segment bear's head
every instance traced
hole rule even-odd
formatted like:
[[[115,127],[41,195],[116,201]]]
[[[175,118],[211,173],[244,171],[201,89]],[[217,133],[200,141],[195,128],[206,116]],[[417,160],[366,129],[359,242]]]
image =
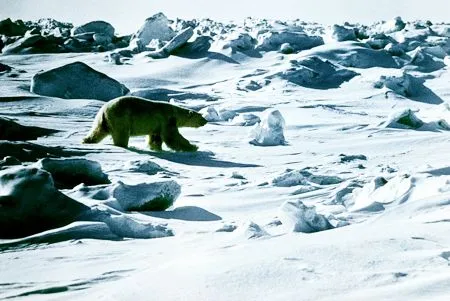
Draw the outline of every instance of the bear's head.
[[[184,116],[178,116],[177,119],[177,127],[187,127],[198,128],[204,126],[207,122],[207,120],[200,114],[194,111],[188,110],[187,110],[186,114],[181,114]]]

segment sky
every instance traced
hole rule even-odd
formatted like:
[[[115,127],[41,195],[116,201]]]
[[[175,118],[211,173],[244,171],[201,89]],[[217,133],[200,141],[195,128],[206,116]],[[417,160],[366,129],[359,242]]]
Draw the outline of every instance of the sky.
[[[188,19],[206,17],[222,21],[240,21],[249,16],[281,20],[298,19],[306,21],[314,21],[326,24],[342,23],[346,21],[352,22],[371,23],[382,20],[388,20],[400,15],[405,20],[421,19],[436,22],[450,22],[449,0],[305,0],[259,0],[226,0],[222,1],[206,0],[77,0],[73,1],[59,0],[0,0],[0,20],[9,17],[13,19],[34,20],[45,17],[50,17],[62,21],[71,22],[77,25],[94,20],[104,20],[109,22],[122,34],[134,32],[138,29],[145,19],[158,12],[163,12],[171,19],[178,17]]]

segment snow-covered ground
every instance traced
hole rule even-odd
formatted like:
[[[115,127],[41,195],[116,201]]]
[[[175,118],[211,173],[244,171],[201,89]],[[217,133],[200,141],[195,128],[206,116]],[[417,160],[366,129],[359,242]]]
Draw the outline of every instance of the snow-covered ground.
[[[166,53],[167,41],[155,49],[135,49],[130,58],[108,59],[109,52],[83,52],[1,55],[0,63],[13,68],[0,73],[0,116],[24,125],[59,130],[32,143],[58,148],[57,157],[63,149],[84,160],[58,159],[19,158],[25,167],[8,167],[5,159],[0,164],[0,215],[1,235],[14,231],[6,221],[11,199],[20,201],[31,213],[35,202],[43,202],[42,224],[57,200],[78,200],[77,215],[61,221],[61,227],[22,238],[0,240],[0,299],[41,300],[450,300],[450,291],[450,25],[421,22],[404,23],[397,19],[371,26],[349,25],[328,28],[317,24],[247,20],[245,26],[220,24],[212,21],[197,22],[191,42],[201,36],[211,36],[212,48],[199,54],[187,45],[182,53]],[[127,86],[131,94],[172,103],[201,112],[210,122],[201,128],[181,128],[180,133],[200,148],[196,153],[156,152],[149,150],[144,137],[131,137],[129,150],[115,147],[109,137],[99,144],[80,144],[103,101],[70,97],[66,99],[30,93],[34,74],[79,61]],[[179,20],[165,34],[177,48],[183,25]],[[19,155],[0,143],[0,155]],[[164,204],[141,203],[160,196]],[[131,211],[144,208],[168,209],[157,211]],[[163,59],[153,59],[156,52],[165,54]]]

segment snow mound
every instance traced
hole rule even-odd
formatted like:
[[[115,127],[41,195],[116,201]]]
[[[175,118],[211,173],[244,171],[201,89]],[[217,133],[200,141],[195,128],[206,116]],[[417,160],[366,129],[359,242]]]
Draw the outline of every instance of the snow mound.
[[[122,238],[122,237],[144,239],[160,238],[165,237],[173,236],[173,231],[164,224],[143,223],[125,215],[109,215],[102,219],[103,222],[108,225],[108,227],[112,233]]]
[[[126,94],[130,91],[122,84],[106,75],[95,70],[84,63],[80,62],[74,62],[51,70],[39,72],[33,76],[31,83],[31,92],[41,95],[70,99],[95,99],[107,101]]]
[[[89,33],[100,34],[107,37],[111,38],[115,35],[115,30],[113,26],[107,22],[103,21],[92,21],[85,24],[72,28],[71,32],[72,36],[85,33]]]
[[[321,46],[315,48],[301,53],[302,56],[317,56],[321,58],[326,59],[334,63],[345,67],[366,68],[378,67],[391,68],[397,68],[399,67],[398,63],[394,60],[390,54],[383,50],[375,50],[370,48],[364,44],[356,42],[343,42],[336,44],[329,44]]]
[[[150,175],[154,175],[161,171],[165,170],[159,165],[153,162],[146,160],[133,160],[125,163],[123,169],[132,172],[140,173],[144,173]]]
[[[434,131],[446,130],[446,131],[450,130],[450,125],[445,119],[441,119],[436,121],[426,122],[422,121],[411,109],[405,109],[403,110],[394,112],[388,117],[386,121],[381,123],[380,126],[386,128],[410,129]]]
[[[237,51],[246,51],[254,49],[257,42],[254,38],[247,33],[243,32],[234,32],[229,35],[223,40],[219,40],[214,43],[212,47],[220,50],[231,49],[234,54]]]
[[[236,235],[245,237],[247,239],[256,239],[269,236],[271,235],[267,232],[257,224],[251,221],[249,221],[238,227],[237,226],[237,230],[233,230],[236,234]]]
[[[39,137],[50,135],[60,131],[56,130],[37,127],[29,126],[25,126],[6,118],[0,117],[0,139],[3,140],[19,141],[22,140],[35,140]]]
[[[309,88],[320,89],[338,88],[343,82],[348,81],[359,74],[353,71],[341,68],[328,61],[323,60],[317,56],[313,56],[297,60],[291,60],[289,68],[283,71],[267,77],[269,79],[279,77],[295,84]]]
[[[28,162],[35,161],[41,158],[50,157],[63,157],[78,156],[85,155],[87,152],[76,150],[66,149],[62,147],[56,147],[44,146],[37,144],[25,142],[0,141],[0,157],[11,156],[15,157],[21,161]]]
[[[181,192],[181,186],[174,181],[165,181],[150,183],[141,183],[133,185],[128,185],[118,180],[118,182],[110,185],[89,186],[81,185],[78,186],[68,193],[74,198],[89,199],[99,201],[103,204],[122,212],[127,211],[161,211],[165,210],[174,204]]]
[[[251,135],[253,139],[250,142],[251,144],[261,146],[268,146],[283,145],[287,143],[284,136],[285,121],[283,117],[279,111],[274,109],[266,109],[262,114],[261,118],[261,122],[253,127]]]
[[[257,124],[261,121],[260,117],[254,114],[250,113],[243,113],[234,117],[231,122],[233,124],[231,125],[240,126],[253,126]]]
[[[324,44],[323,38],[316,36],[310,36],[303,32],[283,31],[268,31],[261,34],[257,37],[258,43],[255,50],[264,51],[276,51],[280,50],[282,44],[288,43],[292,47],[293,51],[299,51],[309,49]]]
[[[77,202],[58,191],[55,187],[51,175],[46,171],[35,168],[25,168],[21,166],[7,169],[0,172],[0,238],[13,238],[22,237],[50,229],[60,227],[69,224],[84,214],[89,211],[89,207]]]
[[[169,25],[169,21],[166,16],[162,13],[158,13],[145,20],[145,22],[135,34],[133,34],[131,41],[135,40],[139,40],[139,43],[144,46],[148,45],[153,39],[157,39],[163,41],[168,41],[172,39],[176,35]]]
[[[287,201],[280,207],[279,214],[279,218],[284,226],[290,231],[295,232],[312,233],[332,229],[334,228],[326,218],[322,215],[316,213],[315,207],[308,207],[300,201]]]
[[[277,177],[272,180],[272,185],[279,187],[289,187],[301,185],[310,186],[311,183],[319,185],[327,185],[340,184],[343,180],[336,176],[319,175],[315,175],[308,171],[303,169],[304,170],[288,170],[283,174]]]
[[[72,188],[82,183],[89,185],[109,184],[110,182],[107,175],[102,170],[101,166],[98,162],[82,158],[70,159],[65,159],[43,158],[33,165],[36,167],[48,171],[52,176],[55,182],[56,187],[61,188]]]

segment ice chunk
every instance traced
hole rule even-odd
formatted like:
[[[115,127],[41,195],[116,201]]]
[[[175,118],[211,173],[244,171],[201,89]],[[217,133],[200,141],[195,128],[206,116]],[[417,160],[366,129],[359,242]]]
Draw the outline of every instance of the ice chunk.
[[[251,221],[245,223],[241,226],[239,226],[235,232],[236,232],[238,236],[243,236],[247,239],[254,239],[264,237],[270,235],[266,231],[257,224]]]
[[[168,41],[172,39],[176,35],[174,31],[169,27],[169,21],[166,16],[162,13],[158,13],[145,20],[145,22],[137,32],[133,35],[132,40],[139,39],[140,43],[144,45],[148,45],[153,39],[158,39],[164,41]]]
[[[322,231],[332,229],[334,228],[326,218],[322,214],[317,214],[314,207],[308,207],[300,201],[287,201],[280,207],[279,217],[283,225],[291,231],[296,232],[310,233]]]
[[[107,175],[102,170],[101,166],[98,162],[81,158],[74,159],[70,158],[67,159],[43,158],[33,165],[47,171],[52,175],[56,186],[59,188],[72,188],[81,183],[88,185],[108,184],[110,182]]]
[[[311,186],[311,183],[319,185],[325,185],[340,184],[343,180],[337,176],[319,175],[315,175],[306,170],[289,170],[283,174],[273,179],[272,182],[273,185],[279,187],[290,187],[300,185]]]
[[[22,237],[50,229],[60,227],[71,223],[84,214],[89,211],[88,207],[72,199],[60,192],[55,188],[53,180],[50,174],[46,171],[35,168],[26,168],[21,167],[13,167],[0,172],[0,238],[11,238]]]
[[[334,25],[332,28],[332,35],[333,39],[339,42],[343,41],[356,40],[357,40],[356,33],[355,29],[339,25]]]
[[[251,134],[253,139],[250,143],[255,145],[262,146],[268,146],[283,145],[286,143],[284,135],[285,121],[281,114],[278,110],[272,109],[267,109],[262,113],[261,122],[253,128]]]
[[[95,70],[84,63],[80,62],[75,62],[57,68],[45,71],[39,72],[33,76],[31,83],[31,92],[41,95],[70,99],[95,99],[107,101],[117,97],[125,95],[130,91],[122,84],[106,75]]]
[[[258,44],[256,48],[257,50],[266,51],[275,51],[279,50],[282,44],[289,43],[294,51],[298,51],[312,48],[324,44],[323,39],[318,36],[310,36],[302,32],[282,31],[270,31],[263,33],[258,36]]]

